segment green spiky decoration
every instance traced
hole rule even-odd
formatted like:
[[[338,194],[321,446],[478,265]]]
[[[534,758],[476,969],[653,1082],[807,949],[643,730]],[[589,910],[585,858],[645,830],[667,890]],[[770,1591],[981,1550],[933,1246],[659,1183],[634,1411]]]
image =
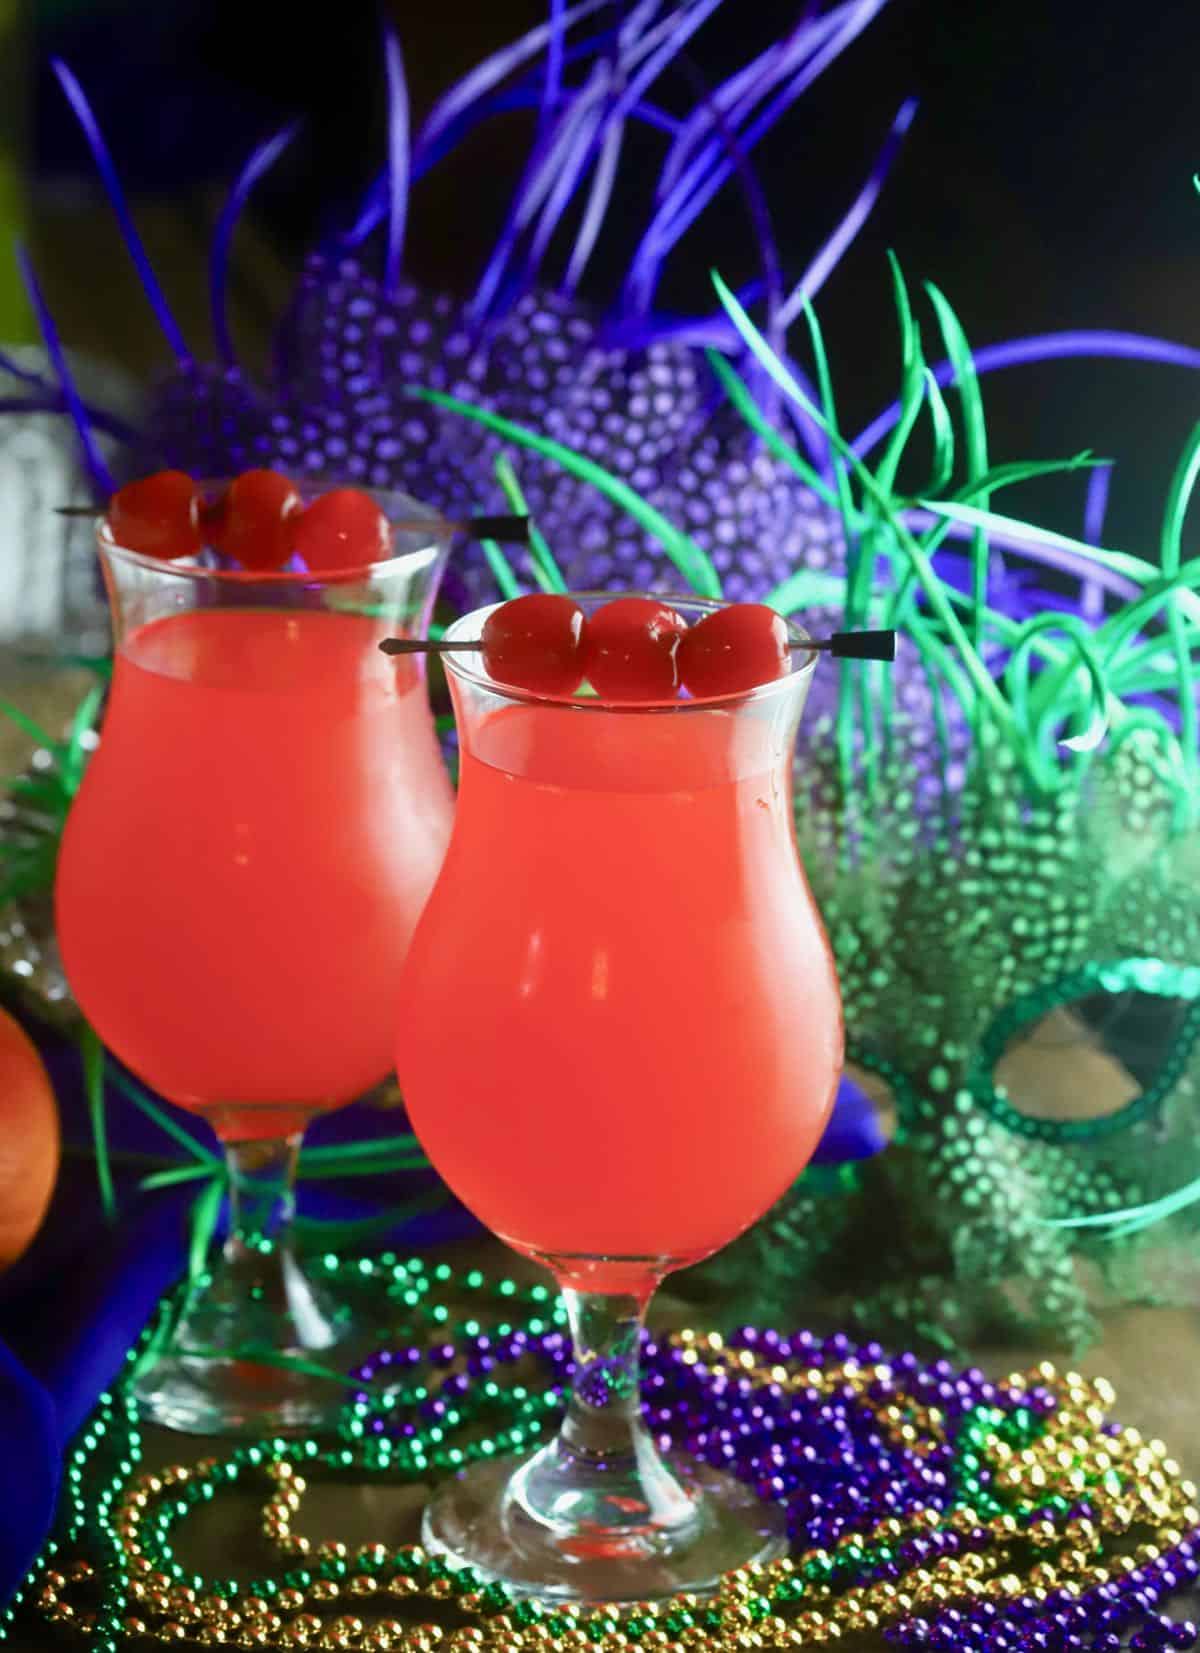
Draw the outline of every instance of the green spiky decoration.
[[[792,1323],[819,1302],[882,1337],[919,1336],[950,1349],[982,1336],[1035,1335],[1079,1347],[1089,1338],[1099,1297],[1196,1296],[1189,1280],[1200,1204],[1163,1199],[1200,1172],[1200,855],[1195,652],[1200,645],[1200,563],[1181,560],[1182,525],[1200,463],[1200,427],[1184,451],[1165,510],[1160,564],[1047,533],[992,509],[1000,491],[1037,476],[1094,465],[1087,453],[1059,463],[989,466],[980,391],[963,333],[942,294],[926,290],[957,379],[946,397],[928,368],[903,278],[893,264],[904,368],[898,421],[871,467],[842,439],[819,326],[807,316],[821,404],[813,404],[719,279],[720,298],[756,363],[825,435],[830,463],[821,475],[760,411],[743,376],[723,357],[711,361],[725,391],[765,444],[841,514],[849,555],[845,577],[797,571],[769,600],[808,622],[896,625],[926,699],[901,704],[884,667],[851,663],[805,722],[798,764],[798,836],[842,976],[849,1060],[890,1093],[897,1123],[892,1143],[871,1161],[809,1173],[745,1239],[706,1267],[738,1319]],[[701,548],[598,466],[532,432],[443,396],[415,390],[589,481],[641,521],[695,590],[719,595],[718,577]],[[1023,1081],[1009,1095],[997,1075],[1006,1055],[1057,1019],[1120,1087],[1114,1111],[1097,1114],[1081,1064],[1047,1118]],[[1133,1007],[1161,1007],[1165,1020],[1129,1071],[1102,1050],[1104,1026]],[[952,535],[967,537],[967,576],[960,591],[938,572]],[[899,480],[919,428],[933,473],[919,489]],[[1002,566],[998,546],[1025,548],[1016,561],[1039,582],[1011,603],[1013,557]],[[1134,1206],[1144,1214],[1111,1234],[1103,1214]]]

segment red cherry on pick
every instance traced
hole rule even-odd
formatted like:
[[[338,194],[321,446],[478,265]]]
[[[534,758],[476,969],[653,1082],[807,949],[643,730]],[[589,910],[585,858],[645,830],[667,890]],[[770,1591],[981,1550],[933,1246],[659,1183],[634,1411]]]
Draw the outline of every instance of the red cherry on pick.
[[[384,560],[392,555],[391,529],[386,515],[368,494],[353,488],[339,488],[319,496],[300,515],[294,525],[293,548],[310,570],[351,570]]]
[[[548,696],[572,696],[584,679],[581,644],[585,622],[582,610],[570,597],[549,593],[534,593],[508,601],[492,612],[484,624],[482,635],[484,668],[496,681]]]
[[[223,497],[208,514],[207,525],[211,542],[222,555],[238,562],[247,570],[269,571],[281,568],[292,554],[295,518],[302,508],[301,498],[294,484],[280,473],[267,469],[252,469],[241,474],[230,483]]]
[[[686,620],[667,604],[653,597],[620,597],[599,607],[588,617],[583,646],[584,675],[601,698],[618,701],[660,700],[673,698],[679,685],[676,654],[687,628]]]
[[[677,662],[682,683],[695,698],[707,698],[742,693],[788,674],[791,666],[788,625],[777,612],[761,604],[734,604],[708,614],[685,634],[678,647]]]
[[[107,523],[112,539],[117,546],[134,552],[167,560],[174,560],[198,554],[203,544],[199,526],[200,500],[196,486],[190,477],[179,471],[163,471],[125,485],[113,497],[108,508]]]

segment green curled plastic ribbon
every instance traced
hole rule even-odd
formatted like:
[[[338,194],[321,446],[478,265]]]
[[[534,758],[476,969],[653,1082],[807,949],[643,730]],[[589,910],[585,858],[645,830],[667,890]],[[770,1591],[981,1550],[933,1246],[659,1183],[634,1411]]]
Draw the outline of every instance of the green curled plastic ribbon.
[[[1130,958],[1109,962],[1093,963],[1013,1001],[997,1016],[978,1047],[967,1081],[975,1101],[993,1120],[1016,1134],[1050,1143],[1093,1141],[1119,1132],[1154,1114],[1182,1077],[1200,1034],[1200,967],[1176,965],[1152,958]],[[1160,998],[1186,1001],[1189,1006],[1152,1085],[1111,1114],[1085,1120],[1057,1120],[1024,1116],[997,1088],[993,1072],[1016,1034],[1054,1009],[1098,992],[1116,995],[1133,989]]]

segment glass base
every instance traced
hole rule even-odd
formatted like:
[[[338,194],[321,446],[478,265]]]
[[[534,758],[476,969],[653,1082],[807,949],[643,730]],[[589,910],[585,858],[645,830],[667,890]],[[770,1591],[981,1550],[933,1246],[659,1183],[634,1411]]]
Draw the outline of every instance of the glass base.
[[[231,1267],[227,1257],[207,1284],[187,1304],[165,1353],[137,1375],[131,1388],[143,1419],[174,1431],[217,1436],[261,1436],[316,1432],[333,1426],[347,1393],[342,1377],[365,1351],[364,1340],[347,1309],[309,1279],[290,1253],[280,1249]],[[328,1378],[314,1368],[328,1366]]]
[[[787,1553],[786,1525],[782,1508],[760,1501],[748,1487],[726,1473],[680,1455],[656,1461],[672,1490],[671,1507],[659,1514],[628,1498],[582,1491],[574,1500],[561,1501],[557,1520],[533,1513],[542,1489],[537,1485],[553,1447],[527,1459],[481,1461],[439,1487],[425,1509],[422,1538],[425,1548],[455,1566],[471,1565],[485,1580],[498,1580],[520,1597],[598,1605],[656,1600],[687,1592],[702,1596],[714,1593],[723,1575],[750,1562],[767,1563]]]

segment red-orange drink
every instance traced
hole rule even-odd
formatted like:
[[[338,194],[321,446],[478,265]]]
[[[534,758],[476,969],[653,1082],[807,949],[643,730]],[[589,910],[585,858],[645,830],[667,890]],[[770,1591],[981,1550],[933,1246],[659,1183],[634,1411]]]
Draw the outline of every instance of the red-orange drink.
[[[560,1280],[572,1284],[571,1257],[647,1259],[678,1267],[721,1247],[758,1217],[804,1168],[828,1116],[842,1055],[840,1004],[830,951],[796,851],[790,789],[791,739],[804,687],[789,680],[737,708],[606,709],[595,701],[508,703],[474,681],[454,681],[462,750],[459,811],[444,869],[414,937],[399,992],[398,1073],[413,1124],[433,1164],[467,1205],[493,1230],[521,1250],[554,1259]],[[591,1267],[586,1287],[607,1290],[611,1273]]]
[[[281,1136],[301,1129],[310,1113],[346,1102],[386,1076],[391,1067],[396,989],[405,948],[441,861],[452,819],[452,795],[436,743],[423,680],[411,662],[390,663],[375,648],[395,622],[330,611],[215,607],[159,618],[127,634],[118,651],[103,735],[67,824],[57,883],[58,932],[71,989],[108,1046],[153,1087],[181,1106],[204,1110],[227,1138]]]

